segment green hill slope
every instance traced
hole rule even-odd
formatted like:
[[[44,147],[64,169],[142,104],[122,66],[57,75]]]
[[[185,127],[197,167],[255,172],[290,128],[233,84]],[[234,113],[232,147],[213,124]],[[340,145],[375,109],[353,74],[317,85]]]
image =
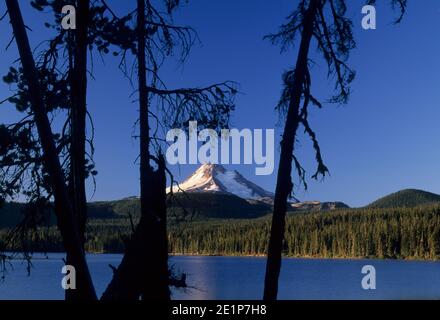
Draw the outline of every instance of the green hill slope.
[[[188,218],[197,220],[202,219],[241,219],[261,217],[271,212],[271,206],[265,203],[257,201],[249,202],[232,194],[212,193],[176,193],[173,198],[168,201],[168,213],[171,218]],[[110,201],[93,202],[88,204],[89,221],[98,220],[121,220],[129,219],[130,215],[135,220],[140,216],[140,202],[138,198],[133,197],[120,200]],[[13,227],[19,223],[23,217],[22,210],[25,204],[15,203],[5,203],[0,209],[0,229]]]
[[[440,195],[425,191],[421,190],[413,189],[406,189],[391,194],[381,198],[373,202],[366,207],[371,208],[408,208],[431,204],[440,203]]]
[[[168,202],[168,212],[171,217],[179,217],[177,218],[190,217],[193,219],[219,218],[226,219],[232,219],[255,218],[265,215],[271,211],[271,206],[261,202],[257,202],[251,203],[239,197],[230,194],[216,193],[176,193]],[[134,219],[140,215],[140,203],[138,198],[129,198],[124,200],[89,203],[89,213],[90,219],[110,219],[127,218],[131,215]]]
[[[178,217],[189,214],[193,215],[193,218],[237,219],[256,218],[265,215],[271,212],[272,206],[263,202],[253,201],[252,203],[234,195],[219,193],[188,193],[184,194],[180,193],[176,193],[173,200],[168,205],[170,215],[171,214]],[[181,208],[185,208],[187,212],[186,212]]]

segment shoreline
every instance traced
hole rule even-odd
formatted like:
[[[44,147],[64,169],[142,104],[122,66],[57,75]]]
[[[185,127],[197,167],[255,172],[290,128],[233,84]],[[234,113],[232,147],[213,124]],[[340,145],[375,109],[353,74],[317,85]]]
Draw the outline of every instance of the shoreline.
[[[431,259],[413,258],[390,258],[368,257],[331,257],[309,256],[282,256],[282,259],[293,259],[316,260],[366,260],[399,261],[404,261],[427,262],[440,262],[440,259],[435,260]],[[245,258],[266,258],[267,256],[262,254],[256,255],[233,255],[211,254],[195,254],[169,253],[169,257],[178,257],[180,256],[189,257],[235,257],[240,258],[238,257]]]
[[[282,259],[292,259],[315,260],[345,260],[349,261],[364,260],[391,261],[425,262],[440,262],[440,259],[435,260],[431,259],[425,259],[413,257],[409,258],[394,258],[362,257],[331,257],[309,256],[283,256]],[[204,254],[182,253],[169,253],[169,258],[176,257],[213,257],[236,258],[259,258],[263,259],[267,257],[267,256],[263,254],[249,255],[244,255],[236,254],[231,255],[215,254]],[[47,255],[54,254],[65,254],[65,252],[35,252],[31,254],[31,259],[38,260],[45,260],[50,259]],[[87,255],[122,255],[125,253],[119,252],[86,252]],[[8,252],[4,255],[12,254],[21,255],[23,252]],[[13,258],[13,260],[23,260],[23,257],[19,258]],[[36,257],[32,256],[34,255],[39,255]]]

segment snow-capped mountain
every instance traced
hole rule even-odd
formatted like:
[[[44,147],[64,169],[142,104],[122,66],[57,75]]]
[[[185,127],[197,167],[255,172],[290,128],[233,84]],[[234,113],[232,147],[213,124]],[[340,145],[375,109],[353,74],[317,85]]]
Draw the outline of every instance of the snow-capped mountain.
[[[214,164],[203,164],[190,176],[180,184],[173,186],[173,192],[185,191],[186,192],[207,192],[232,194],[247,200],[268,200],[273,198],[274,194],[265,190],[257,185],[244,178],[241,174],[234,170],[227,170],[222,165]],[[170,188],[166,190],[169,192]]]
[[[228,170],[221,165],[215,164],[203,164],[194,173],[181,183],[173,186],[173,192],[179,192],[184,191],[190,193],[208,193],[231,194],[246,200],[249,204],[264,203],[272,206],[274,199],[274,193],[267,191],[243,177],[240,173],[234,170]],[[307,201],[303,202],[289,202],[290,211],[323,211],[347,208],[349,207],[343,202],[332,202]],[[170,188],[167,188],[167,193],[170,192]]]

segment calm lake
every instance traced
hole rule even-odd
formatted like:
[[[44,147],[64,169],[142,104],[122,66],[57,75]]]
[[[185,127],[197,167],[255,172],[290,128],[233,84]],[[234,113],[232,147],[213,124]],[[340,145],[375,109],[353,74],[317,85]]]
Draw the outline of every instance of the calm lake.
[[[335,260],[313,259],[284,259],[280,282],[279,299],[440,299],[440,262],[401,261],[391,260]],[[179,256],[169,259],[175,268],[187,274],[187,283],[195,289],[173,292],[173,299],[260,299],[262,295],[265,266],[265,258],[241,257],[196,257]],[[60,285],[62,277],[61,271],[63,254],[50,254],[48,259],[34,259],[30,277],[26,271],[26,263],[16,260],[7,269],[4,281],[0,282],[0,299],[63,299],[64,293]],[[117,266],[123,256],[114,254],[87,255],[97,292],[102,293],[112,276],[112,272],[108,265]],[[361,271],[364,265],[373,265],[376,270],[376,290],[363,290],[361,284],[363,275]]]

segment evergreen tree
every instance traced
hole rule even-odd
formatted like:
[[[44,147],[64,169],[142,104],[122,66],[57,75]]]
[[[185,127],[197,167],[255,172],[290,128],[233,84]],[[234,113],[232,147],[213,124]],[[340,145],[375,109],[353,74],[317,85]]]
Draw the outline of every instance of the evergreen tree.
[[[312,95],[311,86],[311,78],[309,68],[309,51],[312,40],[316,41],[319,50],[328,66],[328,76],[335,79],[335,93],[329,101],[333,103],[347,103],[350,92],[350,84],[354,78],[355,74],[346,63],[350,52],[355,46],[352,30],[352,23],[346,16],[346,5],[345,0],[301,0],[298,5],[296,10],[287,17],[287,22],[281,27],[279,32],[268,37],[272,42],[281,44],[282,49],[286,49],[294,43],[297,36],[300,35],[300,41],[295,68],[285,73],[283,77],[284,83],[284,89],[278,107],[285,119],[284,130],[282,137],[271,230],[268,251],[268,255],[265,280],[264,299],[273,300],[277,298],[278,281],[281,265],[281,258],[285,228],[285,219],[287,208],[287,202],[293,190],[292,176],[292,161],[301,182],[307,187],[305,179],[305,172],[295,154],[294,150],[298,127],[302,125],[312,141],[318,166],[316,172],[312,177],[325,176],[329,171],[324,164],[316,135],[309,125],[308,118],[308,108],[310,103],[321,108],[321,103]],[[395,3],[401,4],[402,13],[406,4],[406,0],[391,0]]]

